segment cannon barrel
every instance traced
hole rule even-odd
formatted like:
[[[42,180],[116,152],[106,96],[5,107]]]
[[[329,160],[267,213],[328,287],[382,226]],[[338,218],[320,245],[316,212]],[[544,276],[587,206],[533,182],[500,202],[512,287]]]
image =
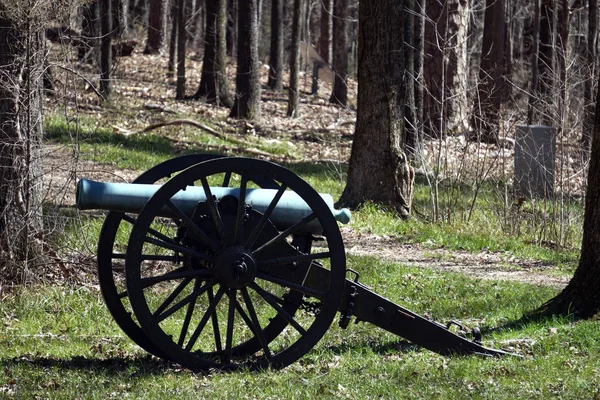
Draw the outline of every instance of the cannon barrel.
[[[150,198],[160,187],[160,185],[144,184],[113,183],[99,182],[81,178],[77,184],[76,195],[76,207],[81,210],[97,209],[122,212],[139,213]],[[279,229],[284,229],[291,226],[311,214],[312,210],[300,196],[291,191],[286,191],[278,202],[270,218]],[[198,203],[206,201],[206,196],[202,187],[194,186],[189,186],[184,190],[180,191],[172,197],[171,201],[187,215],[191,216]],[[249,188],[246,192],[245,202],[258,212],[264,212],[272,202],[277,192],[275,189],[259,189]],[[337,221],[346,224],[351,220],[351,212],[345,208],[338,210],[334,208],[334,202],[332,196],[328,194],[320,194]],[[216,187],[211,187],[211,193],[219,200],[226,196],[233,196],[239,199],[240,188]],[[303,230],[308,232],[319,233],[322,229],[317,221],[311,221]],[[173,217],[173,212],[165,207],[162,212],[162,216]]]

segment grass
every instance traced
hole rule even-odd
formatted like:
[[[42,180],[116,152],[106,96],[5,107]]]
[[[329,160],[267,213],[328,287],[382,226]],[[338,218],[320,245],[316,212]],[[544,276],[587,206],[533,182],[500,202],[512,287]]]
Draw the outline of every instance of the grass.
[[[334,324],[317,345],[301,359],[284,370],[275,371],[193,374],[174,365],[151,358],[124,337],[105,309],[100,295],[94,287],[44,286],[24,287],[4,295],[0,304],[3,325],[0,331],[0,397],[7,398],[197,398],[464,398],[592,398],[599,395],[600,350],[599,321],[574,321],[561,319],[516,323],[522,314],[534,308],[556,293],[551,288],[514,283],[476,280],[455,274],[448,274],[391,264],[375,258],[351,257],[348,266],[361,271],[362,280],[377,292],[415,311],[429,314],[439,321],[455,318],[472,326],[479,325],[484,332],[484,342],[489,346],[519,352],[524,358],[443,357],[408,344],[401,339],[368,324],[351,324],[346,331]]]

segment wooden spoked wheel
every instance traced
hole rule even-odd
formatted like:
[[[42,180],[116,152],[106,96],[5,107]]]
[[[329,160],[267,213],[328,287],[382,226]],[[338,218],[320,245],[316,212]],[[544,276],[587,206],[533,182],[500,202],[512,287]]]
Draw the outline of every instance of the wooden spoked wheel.
[[[243,158],[221,158],[200,163],[182,171],[167,182],[150,198],[134,223],[127,247],[126,262],[126,278],[127,290],[136,319],[148,340],[167,358],[191,369],[284,367],[295,361],[311,349],[328,329],[337,311],[344,287],[345,257],[341,236],[336,222],[329,208],[319,194],[291,171],[270,162]],[[279,187],[261,210],[247,201],[255,187],[249,178],[254,175],[276,183]],[[276,214],[281,214],[281,205],[290,193],[300,198],[308,211],[296,222],[283,226]],[[203,187],[205,197],[191,213],[182,208],[174,197],[191,186]],[[218,198],[212,194],[211,187],[223,181],[226,175],[229,186],[236,188],[237,195]]]

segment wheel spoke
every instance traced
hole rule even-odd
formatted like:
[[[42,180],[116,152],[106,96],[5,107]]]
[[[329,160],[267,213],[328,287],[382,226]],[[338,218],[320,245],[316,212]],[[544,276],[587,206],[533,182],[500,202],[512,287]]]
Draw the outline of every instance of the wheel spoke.
[[[316,218],[316,214],[312,213],[310,215],[304,218],[300,221],[290,227],[258,248],[253,251],[254,254],[258,253],[275,244],[280,242],[289,236],[301,229],[307,224]]]
[[[286,264],[290,264],[296,262],[300,262],[321,259],[330,258],[330,252],[320,252],[322,253],[304,254],[300,254],[292,256],[282,257],[275,258],[266,260],[261,260],[259,264],[259,270],[262,265],[266,266],[270,266]]]
[[[293,327],[296,331],[302,335],[306,335],[306,330],[294,319],[292,315],[288,313],[285,309],[278,304],[278,298],[272,294],[260,287],[257,283],[253,282],[250,286],[253,290],[259,294],[271,307],[276,310],[279,315]]]
[[[232,175],[231,171],[227,171],[224,176],[224,178],[221,186],[224,187],[228,187],[230,182],[231,176]]]
[[[251,319],[251,325],[248,326],[253,330],[255,335],[258,339],[260,344],[263,349],[266,358],[269,359],[273,356],[268,346],[268,343],[265,337],[257,315],[250,297],[248,293],[247,288],[243,288],[241,291],[245,304]]]
[[[221,298],[225,292],[225,287],[221,286],[214,297],[210,302],[209,306],[195,330],[186,345],[185,350],[190,351],[193,347],[204,328],[209,318],[215,314],[216,307],[221,299]],[[212,284],[211,289],[212,291]]]
[[[187,255],[195,259],[207,260],[211,260],[212,256],[208,254],[199,252],[184,246],[173,243],[166,242],[161,240],[146,236],[144,240],[148,243],[170,250]],[[151,255],[142,254],[141,257],[146,257],[147,259],[151,259]]]
[[[185,317],[181,329],[178,342],[178,346],[183,346],[191,320],[196,303],[197,297],[188,304]],[[198,289],[201,282],[202,281],[196,280],[194,286],[194,290]]]
[[[222,352],[221,336],[218,321],[218,317],[217,313],[212,313],[211,318],[212,323],[213,327],[213,333],[215,340],[216,352]],[[214,301],[214,297],[213,288],[211,288],[207,293],[209,301],[209,305],[210,304]]]
[[[206,200],[209,210],[217,231],[221,239],[222,243],[229,243],[227,239],[227,235],[224,226],[223,222],[218,209],[214,198],[212,194],[211,189],[205,176],[201,176],[200,178],[203,188],[205,194]]]
[[[178,207],[169,199],[166,204],[170,208],[180,217],[185,226],[189,229],[196,235],[197,235],[199,240],[203,242],[203,244],[210,248],[214,252],[218,252],[219,248],[214,242],[211,238],[210,238],[193,222],[189,216],[188,216]]]
[[[226,337],[225,356],[223,360],[223,364],[230,364],[232,354],[233,334],[235,315],[236,296],[237,290],[235,289],[231,289],[228,291],[229,301],[228,317],[227,324]]]
[[[155,311],[153,314],[154,318],[159,315],[170,305],[192,280],[192,278],[186,278],[181,282],[179,283],[175,289],[170,294]]]
[[[252,248],[254,245],[254,243],[262,231],[265,225],[269,219],[277,204],[281,198],[287,187],[285,184],[282,184],[271,202],[261,217],[259,221],[256,225],[253,231],[246,241],[244,247],[248,248]]]
[[[164,281],[180,279],[185,278],[198,278],[206,280],[213,277],[213,272],[208,269],[194,270],[190,270],[185,267],[181,267],[169,272],[162,275],[159,275],[147,278],[141,278],[140,281],[143,288],[146,288],[157,283],[164,282]]]
[[[160,314],[156,311],[153,316],[157,324],[159,323],[201,295],[205,292],[217,282],[213,280],[208,282],[203,286],[195,290],[180,301],[174,305],[169,309]]]
[[[257,274],[258,278],[289,288],[310,296],[323,300],[327,298],[327,292],[319,291],[314,289],[294,282],[271,275],[259,271]]]
[[[246,174],[241,175],[241,181],[239,191],[238,207],[237,212],[234,233],[234,244],[239,245],[243,244],[244,236],[243,223],[245,212],[245,204],[248,178]]]

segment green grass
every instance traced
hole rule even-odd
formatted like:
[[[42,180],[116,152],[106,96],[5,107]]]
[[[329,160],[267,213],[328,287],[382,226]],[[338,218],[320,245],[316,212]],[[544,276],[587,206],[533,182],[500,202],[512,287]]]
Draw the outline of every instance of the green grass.
[[[489,346],[519,352],[524,358],[443,357],[416,347],[380,329],[364,323],[352,324],[344,331],[334,323],[318,344],[299,361],[280,371],[193,374],[176,366],[149,357],[122,334],[106,311],[99,293],[94,287],[43,286],[26,287],[4,294],[0,306],[2,325],[0,332],[0,397],[5,398],[244,398],[404,398],[411,399],[484,398],[503,399],[526,398],[593,398],[599,395],[600,375],[600,322],[554,319],[524,323],[517,322],[522,314],[538,306],[556,293],[555,289],[516,283],[475,280],[462,276],[406,267],[373,258],[350,257],[349,266],[361,272],[361,280],[380,294],[414,311],[428,314],[442,322],[455,318],[471,326],[479,325],[484,333],[484,343]]]

